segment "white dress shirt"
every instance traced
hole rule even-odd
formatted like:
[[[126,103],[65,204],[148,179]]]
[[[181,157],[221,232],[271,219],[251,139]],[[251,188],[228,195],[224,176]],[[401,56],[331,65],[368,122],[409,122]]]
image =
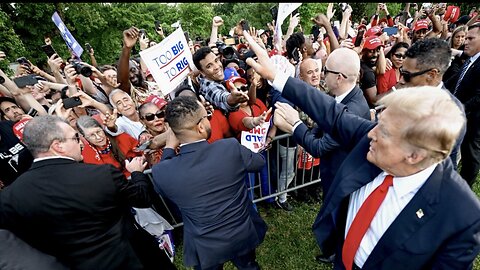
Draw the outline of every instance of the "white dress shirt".
[[[438,163],[435,163],[429,167],[415,174],[404,177],[393,177],[393,186],[390,187],[384,200],[380,206],[364,236],[361,241],[360,245],[354,258],[354,263],[361,268],[376,245],[385,232],[405,207],[411,200],[433,172]],[[382,171],[375,179],[354,192],[350,196],[346,223],[345,238],[355,216],[363,203],[367,198],[383,181],[387,173]]]

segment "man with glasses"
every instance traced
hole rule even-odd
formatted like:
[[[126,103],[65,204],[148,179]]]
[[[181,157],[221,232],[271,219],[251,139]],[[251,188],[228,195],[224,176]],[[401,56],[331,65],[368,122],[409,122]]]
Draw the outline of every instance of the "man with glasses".
[[[405,53],[406,57],[400,70],[401,76],[399,81],[397,84],[397,89],[408,87],[421,86],[431,86],[436,87],[442,91],[450,92],[445,86],[442,81],[443,75],[450,65],[451,55],[451,49],[447,42],[438,38],[430,38],[419,40],[409,47]],[[457,156],[459,152],[461,144],[465,135],[466,130],[464,126],[450,155],[454,168],[457,169]],[[451,96],[462,112],[464,112],[463,106],[457,98],[452,95]]]
[[[380,38],[374,35],[366,38],[364,44],[361,54],[361,63],[360,80],[359,84],[368,103],[371,108],[374,107],[377,100],[377,83],[376,74],[380,71],[376,70],[380,67],[385,67],[386,63],[384,52],[384,47],[383,43]],[[348,65],[347,61],[343,63]]]
[[[35,159],[31,168],[17,179],[11,186],[0,193],[0,227],[11,231],[31,245],[43,252],[53,255],[71,269],[144,269],[155,266],[159,269],[175,269],[154,241],[143,241],[138,236],[129,207],[150,207],[151,201],[148,195],[152,187],[148,179],[142,172],[146,165],[141,157],[134,158],[131,162],[126,161],[126,167],[133,172],[131,180],[127,180],[120,171],[109,165],[98,165],[78,163],[82,160],[81,149],[83,145],[77,132],[59,117],[53,116],[38,116],[29,121],[24,129],[24,141]]]
[[[195,269],[222,269],[224,262],[231,261],[239,269],[260,269],[255,259],[255,249],[263,241],[267,228],[266,224],[254,209],[251,201],[248,197],[245,176],[247,172],[255,172],[261,169],[266,163],[261,153],[254,153],[242,145],[234,138],[223,139],[210,144],[207,141],[211,133],[210,123],[207,112],[202,104],[196,97],[186,96],[179,96],[169,103],[166,112],[166,119],[171,129],[163,155],[162,160],[152,168],[154,186],[159,193],[175,203],[181,211],[184,224],[184,264]],[[179,155],[175,156],[175,149],[180,146]]]
[[[329,56],[323,69],[326,85],[330,94],[334,97],[337,103],[344,104],[349,112],[370,121],[370,111],[366,100],[361,90],[356,84],[360,68],[360,61],[357,54],[353,50],[345,48],[340,48],[333,51]],[[323,200],[327,195],[331,185],[340,166],[342,164],[349,152],[333,139],[331,135],[327,133],[317,127],[311,130],[300,120],[298,112],[291,110],[292,114],[289,115],[296,125],[292,127],[293,136],[296,142],[300,144],[309,153],[314,157],[321,157],[320,168],[321,185],[323,190]],[[334,255],[325,253],[316,257],[317,261],[322,262],[333,262]],[[286,102],[285,106],[291,107]]]

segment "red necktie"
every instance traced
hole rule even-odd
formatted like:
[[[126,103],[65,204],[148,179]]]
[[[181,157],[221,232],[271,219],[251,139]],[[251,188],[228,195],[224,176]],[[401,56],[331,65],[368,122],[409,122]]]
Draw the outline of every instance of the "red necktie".
[[[389,187],[393,185],[393,175],[387,175],[384,180],[383,183],[374,190],[363,203],[356,215],[350,227],[344,242],[342,253],[342,260],[347,270],[351,270],[353,265],[354,258],[362,239],[370,225],[371,222],[381,204],[385,198],[388,191]]]

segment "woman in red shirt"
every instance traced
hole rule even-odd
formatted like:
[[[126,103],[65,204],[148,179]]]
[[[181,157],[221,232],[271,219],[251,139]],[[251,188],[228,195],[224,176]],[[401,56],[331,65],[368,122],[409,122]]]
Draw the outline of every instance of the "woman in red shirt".
[[[81,116],[76,123],[78,130],[83,136],[85,138],[82,153],[84,163],[97,164],[110,164],[122,171],[127,178],[130,176],[130,172],[125,168],[125,160],[134,157],[143,155],[142,151],[135,151],[134,148],[136,148],[138,143],[136,139],[125,133],[123,133],[115,137],[105,133],[99,122],[90,116]]]
[[[403,65],[403,62],[406,56],[404,55],[409,47],[408,43],[402,42],[398,42],[392,47],[385,57],[392,62],[392,68],[383,74],[377,74],[377,96],[387,93],[392,87],[396,85],[400,78],[400,69]]]

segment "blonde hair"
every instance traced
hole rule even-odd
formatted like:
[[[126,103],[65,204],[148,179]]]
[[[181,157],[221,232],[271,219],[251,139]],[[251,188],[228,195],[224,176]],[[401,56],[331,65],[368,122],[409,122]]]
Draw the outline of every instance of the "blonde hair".
[[[450,94],[443,90],[430,86],[405,88],[387,95],[380,99],[378,103],[385,106],[392,113],[409,120],[401,129],[401,137],[409,146],[417,149],[421,149],[427,152],[427,158],[419,166],[429,165],[446,159],[449,155],[465,123],[465,116],[461,110],[453,100]]]

